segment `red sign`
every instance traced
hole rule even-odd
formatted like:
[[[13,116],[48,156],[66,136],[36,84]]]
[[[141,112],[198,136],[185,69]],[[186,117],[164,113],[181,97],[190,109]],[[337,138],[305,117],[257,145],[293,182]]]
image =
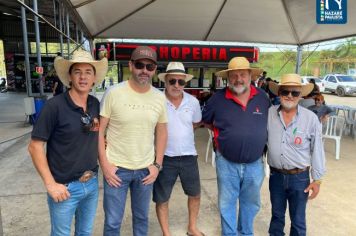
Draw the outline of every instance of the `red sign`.
[[[41,74],[43,74],[43,67],[36,67],[36,73]]]
[[[254,47],[240,46],[226,46],[204,45],[163,44],[144,44],[122,43],[105,42],[107,43],[96,43],[96,57],[99,59],[106,57],[111,61],[117,60],[118,61],[126,61],[130,60],[131,53],[137,46],[146,45],[157,51],[158,61],[162,62],[175,61],[179,61],[193,63],[227,63],[232,58],[238,56],[246,57],[251,62],[257,62],[258,58],[258,48]]]

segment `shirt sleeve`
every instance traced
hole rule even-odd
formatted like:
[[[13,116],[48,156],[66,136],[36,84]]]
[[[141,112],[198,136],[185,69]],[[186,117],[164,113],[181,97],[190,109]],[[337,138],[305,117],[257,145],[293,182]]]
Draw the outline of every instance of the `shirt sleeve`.
[[[55,104],[48,100],[46,105],[45,105],[40,113],[39,117],[36,122],[33,128],[31,136],[32,139],[36,139],[41,140],[46,142],[50,137],[52,133],[53,132],[57,122],[57,117],[58,117],[57,113],[58,111],[55,105]]]
[[[202,121],[207,124],[213,124],[214,118],[214,110],[215,104],[214,106],[215,97],[218,95],[216,94],[215,94],[208,100],[206,105],[204,107],[202,114]]]
[[[201,121],[202,117],[202,114],[200,105],[198,100],[196,99],[194,99],[194,108],[193,119],[193,123],[197,123]]]
[[[161,112],[159,116],[158,123],[168,123],[167,107],[166,106],[166,99],[164,95],[162,95],[163,99],[161,101],[161,108],[162,106]]]
[[[323,146],[322,137],[322,124],[318,121],[316,117],[315,117],[314,121],[313,132],[315,135],[313,138],[311,148],[312,148],[311,159],[311,167],[312,165],[311,173],[313,180],[318,180],[322,178],[326,171],[325,162],[325,154]]]
[[[113,102],[112,95],[112,90],[107,90],[104,94],[100,103],[100,116],[107,117],[105,118],[110,118],[111,114],[112,100]]]

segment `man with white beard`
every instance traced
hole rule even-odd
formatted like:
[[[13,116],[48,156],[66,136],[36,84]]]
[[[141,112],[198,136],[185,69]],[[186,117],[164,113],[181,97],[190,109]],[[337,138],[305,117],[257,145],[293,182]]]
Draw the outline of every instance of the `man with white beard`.
[[[228,87],[215,93],[208,101],[203,111],[203,121],[207,127],[214,131],[214,142],[216,149],[216,167],[218,190],[218,202],[221,220],[221,235],[225,236],[230,235],[253,235],[253,225],[254,219],[260,208],[260,190],[264,176],[264,170],[262,160],[263,151],[267,141],[267,124],[268,110],[270,102],[265,92],[261,89],[251,85],[251,77],[262,73],[261,69],[251,67],[247,59],[243,57],[236,57],[231,59],[228,65],[228,69],[217,72],[216,75],[228,79]],[[239,213],[237,218],[236,210],[238,204],[239,208]]]
[[[310,93],[313,88],[313,84],[302,85],[301,78],[298,74],[287,74],[282,76],[280,84],[270,83],[270,89],[272,93],[280,97],[280,105],[273,106],[269,109],[268,120],[268,161],[271,170],[269,182],[270,198],[272,206],[272,216],[269,229],[269,234],[275,236],[284,235],[285,217],[285,213],[288,201],[289,212],[291,223],[290,235],[295,235],[302,236],[306,235],[306,223],[305,214],[307,200],[315,198],[318,194],[322,177],[325,172],[325,157],[322,140],[322,128],[317,116],[311,111],[297,104],[302,97]],[[310,181],[309,173],[311,172],[312,181]]]

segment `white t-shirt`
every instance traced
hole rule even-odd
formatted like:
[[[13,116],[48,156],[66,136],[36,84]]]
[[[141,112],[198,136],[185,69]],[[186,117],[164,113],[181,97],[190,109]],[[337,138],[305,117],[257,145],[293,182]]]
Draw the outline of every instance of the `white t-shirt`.
[[[170,156],[194,155],[198,155],[195,147],[194,134],[193,123],[197,123],[201,121],[202,115],[199,102],[196,98],[189,94],[183,91],[183,99],[179,107],[177,108],[167,99],[168,126],[168,140],[165,155]]]

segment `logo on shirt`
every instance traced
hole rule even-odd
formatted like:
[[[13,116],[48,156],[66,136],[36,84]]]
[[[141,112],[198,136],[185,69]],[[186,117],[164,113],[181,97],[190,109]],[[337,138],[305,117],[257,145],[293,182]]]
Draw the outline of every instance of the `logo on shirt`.
[[[253,114],[262,115],[262,112],[261,114],[260,110],[258,106],[256,106],[255,111],[254,110]]]
[[[298,136],[296,138],[295,136],[294,143],[294,144],[298,145],[302,144],[302,138]]]

